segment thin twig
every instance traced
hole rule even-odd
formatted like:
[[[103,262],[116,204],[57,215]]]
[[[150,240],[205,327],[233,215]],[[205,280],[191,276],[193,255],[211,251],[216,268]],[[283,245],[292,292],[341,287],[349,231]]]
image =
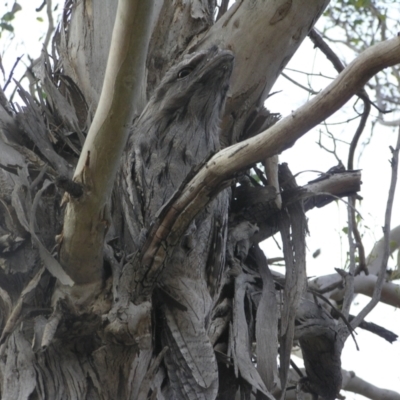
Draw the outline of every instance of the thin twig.
[[[336,54],[324,40],[315,29],[311,29],[311,30],[308,35],[315,47],[319,48],[326,56],[333,65],[336,70],[340,73],[344,68],[344,65]]]
[[[291,78],[286,74],[283,72],[282,71],[281,75],[294,84],[302,89],[303,89],[310,93],[311,94],[315,95],[319,93],[311,89],[304,86],[298,82]]]
[[[337,72],[342,72],[345,67],[339,58],[336,54],[325,41],[319,33],[313,28],[308,35],[314,45],[322,51],[328,59],[333,65]],[[386,113],[386,111],[380,108],[370,100],[364,88],[356,95],[366,101],[380,112]]]
[[[348,170],[354,170],[354,156],[357,145],[360,137],[365,128],[371,109],[370,101],[369,103],[368,99],[368,95],[364,94],[360,97],[364,104],[364,108],[359,124],[351,142],[349,150],[348,161]],[[354,211],[351,212],[352,224],[353,232],[356,243],[358,250],[359,260],[359,264],[354,274],[357,275],[362,271],[368,274],[364,247],[360,233],[357,226],[355,215]],[[356,200],[354,196],[349,199],[352,203],[354,210]]]
[[[318,146],[327,152],[331,154],[335,157],[338,162],[341,162],[341,160],[336,151],[336,139],[329,131],[325,120],[324,124],[327,131],[327,134],[331,137],[333,144],[333,150],[328,149],[325,145],[322,144],[322,131],[320,131],[319,135],[319,139],[316,143]]]
[[[14,71],[21,59],[22,59],[23,55],[18,57],[17,57],[16,61],[15,61],[8,78],[4,86],[3,85],[3,90],[4,92],[11,81],[14,73]]]
[[[356,221],[355,214],[354,210],[356,206],[356,197],[352,196],[350,199],[351,202],[353,207],[351,212],[352,216],[353,223],[352,224],[354,237],[358,251],[359,261],[358,266],[355,271],[355,276],[360,274],[363,270],[366,275],[368,275],[369,274],[366,261],[365,250],[362,240],[361,235],[358,229]]]
[[[350,145],[348,159],[348,170],[354,170],[354,156],[357,145],[363,131],[364,131],[371,109],[371,102],[364,88],[357,93],[357,94],[364,104],[364,109],[358,126]],[[352,203],[352,207],[349,211],[349,221],[351,218],[352,224],[352,230],[358,250],[359,260],[359,267],[354,271],[354,275],[359,274],[362,270],[368,273],[366,266],[365,252],[360,233],[357,226],[354,209],[355,209],[355,198],[349,198],[349,203]],[[330,47],[316,31],[312,29],[309,35],[315,46],[321,50],[331,62],[336,70],[340,73],[344,68],[343,64],[335,53]]]
[[[296,372],[300,378],[304,377],[304,375],[301,370],[295,363],[291,358],[290,360],[290,364],[292,367]]]
[[[397,180],[398,170],[398,163],[400,147],[400,126],[399,129],[397,143],[394,150],[391,146],[392,155],[391,166],[392,172],[388,198],[385,215],[385,224],[383,228],[384,238],[384,251],[381,264],[380,269],[372,297],[370,301],[353,320],[351,324],[353,328],[357,327],[380,300],[382,288],[385,281],[386,270],[390,252],[390,233],[391,217]]]
[[[364,96],[363,96],[359,98],[361,98],[364,104],[364,108],[359,124],[351,142],[349,151],[348,160],[348,170],[353,170],[354,168],[354,156],[357,145],[360,137],[365,128],[370,112],[371,108],[370,104]]]
[[[335,122],[325,122],[325,125],[333,126],[346,124],[359,118],[359,115],[357,115],[351,118],[348,118],[347,120]]]
[[[343,314],[340,310],[339,310],[324,296],[317,291],[314,290],[310,288],[306,289],[314,296],[315,296],[315,301],[317,305],[319,304],[316,299],[317,297],[330,306],[332,315],[335,315],[343,321],[343,322],[347,327],[353,339],[356,346],[356,349],[359,350],[358,344],[355,338],[354,334],[354,330],[348,320]]]
[[[303,71],[297,69],[286,67],[285,67],[284,71],[290,71],[301,74],[309,76],[314,76],[323,78],[331,80],[335,79],[334,78],[330,76],[325,75],[321,73],[315,73]]]

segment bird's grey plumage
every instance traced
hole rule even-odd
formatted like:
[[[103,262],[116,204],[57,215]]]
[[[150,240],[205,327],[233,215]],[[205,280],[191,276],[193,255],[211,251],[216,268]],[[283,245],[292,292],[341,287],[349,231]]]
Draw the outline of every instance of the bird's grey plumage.
[[[132,204],[139,203],[141,208],[139,217],[143,229],[149,228],[157,213],[179,187],[193,168],[199,165],[219,149],[219,121],[224,105],[233,65],[233,53],[215,48],[189,55],[168,72],[154,93],[136,124],[128,145],[127,159],[124,163],[128,189]],[[207,267],[216,225],[225,235],[228,195],[222,192],[191,224],[181,242],[168,257],[159,281],[160,295],[166,297],[162,305],[164,326],[161,340],[171,348],[165,357],[170,383],[177,399],[215,399],[218,389],[217,366],[213,349],[206,332],[212,301],[207,280]],[[225,248],[221,246],[221,258],[215,261],[217,269],[222,267]],[[137,234],[133,226],[129,229],[134,241]]]
[[[142,184],[145,209],[145,215],[152,218],[159,209],[178,188],[191,169],[205,159],[219,148],[219,140],[218,129],[220,113],[224,105],[233,58],[230,52],[213,49],[207,52],[202,52],[186,57],[183,61],[168,72],[153,95],[141,116],[137,125],[139,146],[135,146],[134,160],[136,164],[135,169],[136,179]],[[144,223],[149,224],[151,220]],[[153,182],[156,178],[157,183]]]

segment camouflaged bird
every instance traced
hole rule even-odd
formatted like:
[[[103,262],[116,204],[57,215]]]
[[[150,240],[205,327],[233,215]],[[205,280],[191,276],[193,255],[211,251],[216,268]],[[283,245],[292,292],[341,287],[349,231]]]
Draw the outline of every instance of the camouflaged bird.
[[[185,56],[179,64],[171,68],[157,88],[137,122],[128,144],[128,161],[124,161],[129,199],[125,201],[125,206],[140,204],[141,210],[127,210],[128,216],[140,221],[142,230],[148,230],[157,214],[180,186],[189,173],[219,149],[219,120],[224,107],[234,60],[232,53],[214,47],[206,51],[202,51]],[[190,225],[181,241],[167,257],[163,271],[158,280],[157,298],[161,299],[155,308],[161,309],[161,341],[170,348],[164,359],[170,380],[169,398],[214,400],[218,391],[218,373],[214,351],[207,334],[207,328],[213,301],[214,290],[224,265],[228,202],[228,195],[226,191],[219,194],[195,219]],[[130,217],[126,217],[132,240],[138,237],[138,228],[129,222]]]

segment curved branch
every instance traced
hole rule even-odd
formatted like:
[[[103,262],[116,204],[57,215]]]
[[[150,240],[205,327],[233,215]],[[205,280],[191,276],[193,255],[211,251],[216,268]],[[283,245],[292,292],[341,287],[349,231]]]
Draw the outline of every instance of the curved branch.
[[[372,250],[367,258],[367,266],[369,273],[376,275],[379,273],[379,269],[382,262],[383,255],[384,251],[385,239],[383,236],[378,242],[376,242]],[[400,225],[391,230],[389,235],[390,249],[391,254],[400,247]]]
[[[176,194],[164,208],[158,222],[154,226],[144,246],[141,257],[143,265],[143,274],[138,280],[137,296],[145,288],[150,291],[163,264],[169,247],[174,245],[178,241],[190,222],[206,205],[214,196],[226,186],[236,173],[247,168],[255,163],[279,153],[293,145],[295,141],[316,125],[338,110],[342,106],[375,74],[384,68],[400,62],[400,36],[388,41],[375,45],[364,52],[349,65],[332,83],[309,102],[265,131],[254,137],[224,149],[212,157],[200,170],[189,183],[183,185],[180,192]]]
[[[339,302],[343,300],[344,291],[341,277],[336,274],[331,274],[319,277],[310,282],[311,287],[324,293],[329,293],[327,296],[331,299]],[[354,294],[363,294],[371,298],[377,282],[377,276],[371,274],[367,276],[363,274],[354,277]],[[385,282],[382,287],[380,302],[396,307],[400,307],[400,286],[390,282]],[[323,289],[334,288],[330,290],[325,290]]]
[[[354,293],[363,294],[367,296],[372,297],[374,293],[375,288],[378,284],[378,280],[377,276],[370,275],[366,276],[364,275],[360,275],[354,278]],[[400,289],[399,285],[394,284],[390,282],[384,282],[382,286],[382,291],[380,297],[380,302],[396,307],[400,307]],[[336,299],[336,295],[332,298]]]
[[[400,400],[400,394],[396,392],[389,390],[380,388],[373,385],[356,376],[354,372],[342,370],[343,381],[342,388],[343,390],[348,391],[362,395],[369,399],[374,400]]]
[[[390,230],[391,218],[394,200],[394,197],[397,183],[398,169],[400,146],[400,127],[399,130],[396,146],[393,150],[391,146],[392,156],[391,165],[392,171],[391,176],[391,180],[385,215],[385,221],[383,229],[384,235],[384,249],[381,263],[377,277],[377,281],[373,293],[371,300],[360,312],[352,322],[352,327],[354,328],[358,326],[365,317],[378,303],[381,297],[382,289],[385,281],[387,265],[390,253]]]

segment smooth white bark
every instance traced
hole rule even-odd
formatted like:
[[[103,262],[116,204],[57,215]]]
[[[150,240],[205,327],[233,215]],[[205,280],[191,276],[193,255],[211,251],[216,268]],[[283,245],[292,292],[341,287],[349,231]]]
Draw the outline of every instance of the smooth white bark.
[[[144,105],[145,62],[151,33],[151,25],[153,10],[153,1],[140,2],[142,1],[119,0],[118,7],[103,87],[96,113],[81,153],[73,179],[83,184],[85,193],[80,199],[70,198],[66,208],[60,255],[60,260],[69,275],[78,283],[90,283],[102,278],[102,263],[103,241],[109,222],[107,205],[112,190],[120,160],[134,116],[139,114]]]

